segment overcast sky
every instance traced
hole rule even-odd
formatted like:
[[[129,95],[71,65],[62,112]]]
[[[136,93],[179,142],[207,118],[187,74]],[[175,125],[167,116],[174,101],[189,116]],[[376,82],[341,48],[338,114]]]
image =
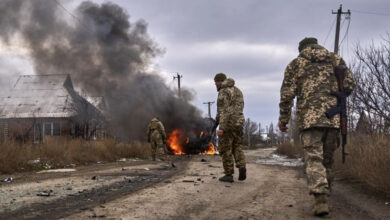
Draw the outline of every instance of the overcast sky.
[[[235,79],[237,85],[243,92],[245,100],[245,116],[265,125],[271,122],[277,123],[278,113],[279,92],[285,66],[298,54],[297,48],[299,40],[307,36],[317,37],[320,44],[333,51],[334,33],[335,26],[329,31],[335,20],[336,16],[331,13],[332,9],[336,11],[342,2],[344,10],[351,9],[351,17],[348,37],[342,42],[341,53],[348,62],[352,62],[353,50],[357,42],[366,45],[372,41],[377,43],[390,29],[390,16],[369,14],[361,12],[390,13],[390,2],[386,0],[352,0],[340,1],[296,0],[287,1],[277,0],[268,1],[258,0],[198,0],[194,1],[178,0],[112,0],[117,4],[125,8],[129,12],[131,22],[141,19],[145,20],[149,24],[148,31],[151,37],[158,43],[159,47],[165,49],[165,53],[155,60],[156,66],[166,80],[167,84],[173,87],[177,85],[172,79],[173,74],[177,72],[183,75],[182,84],[196,93],[194,104],[207,114],[207,106],[201,103],[208,101],[215,101],[217,96],[213,80],[215,73],[222,72]],[[27,65],[29,59],[21,53],[0,47],[0,74],[4,74],[5,69],[12,72],[33,73],[32,67]],[[342,20],[341,40],[346,32],[349,21],[343,15]],[[71,2],[62,0],[63,4],[71,9],[81,2],[75,0]],[[215,115],[216,106],[212,105],[212,114]],[[324,41],[329,32],[328,40]]]

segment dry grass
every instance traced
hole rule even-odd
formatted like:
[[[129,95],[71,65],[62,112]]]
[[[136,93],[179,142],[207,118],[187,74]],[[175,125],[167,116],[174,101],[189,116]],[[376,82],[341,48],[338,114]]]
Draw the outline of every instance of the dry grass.
[[[382,136],[374,136],[376,137],[360,135],[352,138],[352,140],[348,144],[346,150],[349,154],[346,159],[346,164],[341,164],[341,146],[335,153],[335,170],[339,173],[337,174],[347,178],[352,178],[366,184],[372,188],[385,193],[390,194],[390,137]]]
[[[302,158],[303,156],[303,150],[301,146],[297,144],[293,144],[289,142],[286,142],[282,144],[277,146],[277,148],[275,152],[276,153],[280,155],[284,155],[288,157],[289,158]]]
[[[386,136],[376,136],[354,135],[346,146],[346,150],[349,154],[346,158],[346,163],[342,165],[341,158],[341,147],[335,152],[334,157],[335,160],[334,169],[338,177],[349,180],[356,180],[368,186],[373,189],[390,195],[390,137]],[[285,155],[290,158],[303,157],[303,149],[298,145],[294,145],[287,142],[278,146],[275,152],[281,155]]]
[[[79,139],[69,139],[58,138],[54,139],[50,139],[40,144],[22,144],[15,142],[6,142],[0,144],[0,173],[12,173],[18,171],[47,168],[46,163],[52,167],[65,167],[71,164],[83,164],[94,163],[100,161],[112,162],[122,158],[132,158],[130,157],[147,158],[150,156],[150,148],[149,144],[144,144],[140,142],[136,141],[130,144],[120,143],[116,143],[114,139],[107,139],[99,141],[86,141]],[[37,163],[31,162],[39,158],[39,162]]]

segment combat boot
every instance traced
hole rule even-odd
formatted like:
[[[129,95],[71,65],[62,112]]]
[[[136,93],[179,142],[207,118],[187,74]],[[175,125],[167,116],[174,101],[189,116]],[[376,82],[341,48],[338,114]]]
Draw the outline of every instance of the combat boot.
[[[246,167],[240,167],[239,170],[239,176],[238,180],[241,181],[245,180],[246,178]]]
[[[329,214],[329,209],[328,205],[327,196],[326,194],[315,194],[315,202],[314,209],[313,211],[315,216],[324,216]]]
[[[224,182],[232,182],[230,183],[234,182],[233,175],[231,174],[227,174],[224,176],[219,178],[219,181]]]

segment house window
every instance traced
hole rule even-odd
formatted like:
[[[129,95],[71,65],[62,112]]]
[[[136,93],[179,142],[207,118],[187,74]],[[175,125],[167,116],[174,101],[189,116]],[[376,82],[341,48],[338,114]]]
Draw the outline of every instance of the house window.
[[[43,132],[45,136],[60,136],[61,130],[60,123],[58,122],[47,122],[43,124]]]
[[[51,136],[52,134],[52,123],[44,123],[44,135],[47,136]]]
[[[61,134],[60,129],[60,123],[58,122],[54,122],[53,125],[53,136],[60,136],[60,132]]]
[[[42,125],[40,123],[36,123],[34,126],[34,141],[36,142],[42,140]]]

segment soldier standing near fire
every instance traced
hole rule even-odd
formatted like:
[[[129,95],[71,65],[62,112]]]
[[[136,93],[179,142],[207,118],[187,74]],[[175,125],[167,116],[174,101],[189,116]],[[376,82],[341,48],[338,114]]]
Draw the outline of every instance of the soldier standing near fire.
[[[219,140],[218,150],[222,157],[222,159],[225,176],[219,178],[220,181],[227,182],[233,182],[234,165],[233,156],[236,163],[236,166],[239,170],[239,176],[238,180],[242,181],[246,179],[246,167],[245,156],[242,149],[242,145],[243,127],[245,120],[243,113],[244,104],[243,93],[235,85],[235,80],[226,77],[224,73],[216,74],[214,79],[218,94],[216,123],[219,124],[219,129],[217,133]]]
[[[152,153],[152,159],[154,162],[159,153],[159,151],[164,151],[164,145],[166,137],[165,129],[163,125],[157,118],[153,118],[150,123],[148,127],[147,138],[148,136],[148,142],[151,143]]]
[[[327,50],[317,43],[317,39],[309,37],[302,40],[299,44],[299,55],[287,67],[285,71],[284,78],[281,88],[279,127],[282,132],[286,132],[293,104],[294,98],[297,97],[297,121],[300,132],[301,142],[303,146],[305,159],[307,179],[310,194],[314,195],[315,201],[313,212],[317,216],[323,216],[329,214],[328,199],[331,190],[332,178],[333,153],[339,147],[340,127],[340,119],[339,114],[329,120],[326,116],[326,112],[333,107],[337,105],[337,97],[331,92],[338,91],[337,81],[334,72],[335,67],[342,68],[345,74],[344,85],[344,90],[348,96],[353,90],[355,86],[351,71],[347,67],[343,59],[339,56]]]

